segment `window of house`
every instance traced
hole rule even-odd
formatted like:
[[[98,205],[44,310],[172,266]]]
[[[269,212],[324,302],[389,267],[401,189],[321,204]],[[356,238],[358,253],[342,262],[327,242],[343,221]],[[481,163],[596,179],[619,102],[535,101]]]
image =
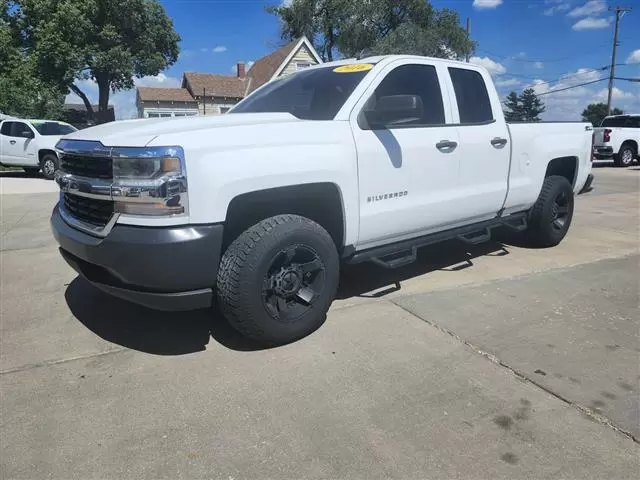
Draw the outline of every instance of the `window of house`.
[[[480,73],[474,70],[455,68],[448,68],[454,88],[460,117],[460,123],[467,124],[476,124],[489,122],[494,120],[493,114],[489,97],[485,82]]]
[[[385,96],[406,95],[416,95],[422,100],[423,108],[422,117],[413,121],[401,124],[405,126],[425,126],[445,124],[445,118],[442,94],[435,67],[430,65],[411,64],[398,67],[391,71],[382,81],[364,107],[365,111],[374,109],[378,99]]]
[[[311,67],[313,63],[309,62],[296,62],[296,70],[300,70]]]

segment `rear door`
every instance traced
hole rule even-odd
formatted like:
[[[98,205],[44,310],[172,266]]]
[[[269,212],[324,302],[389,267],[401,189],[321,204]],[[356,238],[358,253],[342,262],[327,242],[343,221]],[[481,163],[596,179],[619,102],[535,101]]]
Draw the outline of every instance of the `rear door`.
[[[447,66],[448,77],[454,96],[452,108],[454,120],[457,124],[458,148],[453,152],[459,165],[458,189],[457,196],[462,199],[456,206],[460,219],[469,223],[495,217],[503,205],[506,197],[511,153],[510,137],[507,125],[504,119],[499,98],[489,75],[482,70],[460,66]]]

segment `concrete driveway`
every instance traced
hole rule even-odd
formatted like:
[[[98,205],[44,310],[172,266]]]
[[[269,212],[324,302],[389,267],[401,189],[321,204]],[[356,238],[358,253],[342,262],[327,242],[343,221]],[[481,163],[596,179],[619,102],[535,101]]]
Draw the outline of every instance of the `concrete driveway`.
[[[505,236],[473,249],[454,242],[423,250],[418,263],[398,271],[385,271],[369,265],[343,269],[340,294],[321,330],[287,347],[261,350],[241,338],[209,311],[174,314],[156,313],[106,296],[75,276],[59,256],[48,228],[48,216],[57,198],[46,183],[22,193],[14,178],[2,178],[0,238],[1,305],[0,379],[2,415],[0,429],[1,479],[194,478],[238,479],[357,478],[523,478],[637,478],[640,474],[640,341],[639,334],[640,166],[626,169],[597,168],[594,192],[579,197],[571,233],[559,247],[543,250],[519,248]]]

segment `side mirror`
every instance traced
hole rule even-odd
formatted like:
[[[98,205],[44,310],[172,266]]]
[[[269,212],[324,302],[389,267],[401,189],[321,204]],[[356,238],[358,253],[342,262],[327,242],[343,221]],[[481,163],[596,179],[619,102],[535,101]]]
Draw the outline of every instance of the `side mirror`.
[[[366,115],[368,123],[372,127],[381,127],[395,125],[399,125],[419,120],[423,117],[423,106],[422,99],[416,95],[394,95],[392,96],[385,96],[378,99],[373,110],[368,111]]]
[[[20,134],[19,136],[23,138],[28,138],[30,139],[35,137],[34,133],[32,131],[28,130],[23,130]]]

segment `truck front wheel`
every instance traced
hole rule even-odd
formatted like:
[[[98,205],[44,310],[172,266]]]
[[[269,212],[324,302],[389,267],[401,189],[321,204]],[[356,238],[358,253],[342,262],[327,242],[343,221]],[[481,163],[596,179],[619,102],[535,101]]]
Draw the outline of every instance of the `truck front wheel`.
[[[548,176],[544,181],[541,192],[535,204],[531,209],[528,228],[525,233],[527,239],[534,247],[551,247],[559,244],[568,232],[572,219],[574,207],[574,196],[572,186],[566,178],[561,176]]]
[[[328,310],[335,296],[339,280],[339,259],[335,244],[327,231],[318,224],[307,218],[295,215],[278,215],[264,220],[244,231],[229,247],[223,255],[217,275],[217,294],[218,306],[231,325],[246,336],[263,344],[272,345],[286,344],[310,334],[323,324]]]

